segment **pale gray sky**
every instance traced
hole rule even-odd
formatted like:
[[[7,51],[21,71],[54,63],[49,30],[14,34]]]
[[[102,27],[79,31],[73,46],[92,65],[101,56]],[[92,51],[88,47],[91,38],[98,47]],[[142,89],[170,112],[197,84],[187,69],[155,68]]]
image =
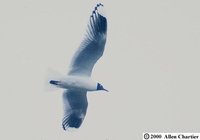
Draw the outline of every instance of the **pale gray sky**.
[[[67,67],[75,50],[79,45],[83,37],[89,17],[97,1],[89,0],[80,1],[70,0],[10,0],[8,1],[0,1],[0,62],[1,66],[0,81],[0,132],[1,130],[0,139],[41,140],[107,140],[125,140],[142,139],[142,133],[147,131],[152,132],[198,132],[200,129],[199,123],[200,113],[199,109],[200,87],[200,62],[200,16],[199,1],[174,0],[162,1],[158,0],[144,1],[122,0],[124,1],[100,1],[105,5],[108,21],[108,38],[104,55],[97,64],[93,72],[93,78],[102,83],[109,89],[110,94],[104,94],[104,92],[98,92],[88,95],[89,101],[89,108],[85,119],[80,129],[74,132],[66,132],[61,129],[62,111],[62,104],[61,100],[62,90],[50,92],[45,90],[44,81],[49,69],[53,69],[63,73],[67,73]]]

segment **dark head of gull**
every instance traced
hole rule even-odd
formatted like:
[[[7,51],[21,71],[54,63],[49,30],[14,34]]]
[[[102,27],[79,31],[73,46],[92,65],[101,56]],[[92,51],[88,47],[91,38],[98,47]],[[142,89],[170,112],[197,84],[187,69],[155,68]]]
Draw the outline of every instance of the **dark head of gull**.
[[[108,90],[103,87],[99,82],[97,85],[97,90],[103,90],[108,92]]]

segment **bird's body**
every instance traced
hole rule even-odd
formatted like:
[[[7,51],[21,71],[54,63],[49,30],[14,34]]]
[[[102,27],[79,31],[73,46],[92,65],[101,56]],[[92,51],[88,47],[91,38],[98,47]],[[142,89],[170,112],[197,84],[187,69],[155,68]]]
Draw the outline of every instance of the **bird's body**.
[[[107,20],[103,12],[103,6],[100,2],[95,8],[90,17],[85,37],[77,51],[75,53],[72,59],[67,76],[61,79],[57,80],[50,80],[50,84],[56,85],[58,87],[66,89],[63,94],[64,114],[62,124],[64,131],[68,128],[79,128],[83,121],[87,111],[88,102],[87,101],[87,92],[90,91],[104,90],[107,91],[101,84],[92,80],[90,76],[91,76],[92,71],[95,64],[98,60],[103,54],[105,46],[107,33]]]

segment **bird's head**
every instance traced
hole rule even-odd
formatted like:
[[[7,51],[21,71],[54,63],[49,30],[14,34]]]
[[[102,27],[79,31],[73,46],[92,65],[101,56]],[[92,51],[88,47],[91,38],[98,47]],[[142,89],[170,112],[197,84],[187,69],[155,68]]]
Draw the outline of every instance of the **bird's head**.
[[[103,87],[100,83],[97,83],[97,90],[103,90],[108,92],[108,90]]]

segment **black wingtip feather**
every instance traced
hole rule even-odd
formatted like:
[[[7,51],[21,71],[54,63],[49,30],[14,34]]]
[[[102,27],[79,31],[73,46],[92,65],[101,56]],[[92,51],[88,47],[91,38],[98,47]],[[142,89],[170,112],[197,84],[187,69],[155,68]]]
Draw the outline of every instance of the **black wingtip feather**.
[[[97,4],[100,6],[105,6],[101,3]]]
[[[107,21],[105,16],[103,15],[102,14],[100,11],[98,11],[101,6],[103,7],[103,4],[100,3],[98,4],[97,5],[92,12],[92,16],[91,14],[90,19],[91,17],[90,21],[90,25],[93,31],[94,35],[96,35],[96,33],[106,33],[107,27]]]
[[[97,5],[94,10],[94,11],[98,10],[98,7],[102,6],[103,8],[103,4],[100,3],[98,4]]]
[[[68,129],[66,128],[79,128],[81,126],[83,119],[79,117],[78,118],[76,114],[72,114],[69,116],[64,118],[62,124],[63,129],[66,130]]]

